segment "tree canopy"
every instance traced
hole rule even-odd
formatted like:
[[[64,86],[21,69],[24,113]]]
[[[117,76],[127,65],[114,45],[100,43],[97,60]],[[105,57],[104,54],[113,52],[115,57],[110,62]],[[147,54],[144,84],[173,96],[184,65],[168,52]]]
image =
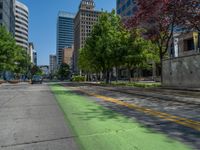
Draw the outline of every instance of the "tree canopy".
[[[144,39],[141,35],[141,31],[136,29],[132,30],[127,30],[122,23],[120,17],[116,15],[114,11],[110,12],[112,13],[103,12],[99,18],[99,20],[94,26],[92,31],[90,35],[87,39],[84,47],[80,50],[79,61],[79,67],[83,70],[90,73],[94,73],[103,72],[106,78],[106,82],[109,82],[110,73],[113,68],[124,67],[128,68],[130,70],[137,68],[142,68],[147,64],[149,60],[154,58],[153,56],[154,54],[152,48],[153,43],[149,41]]]
[[[200,1],[198,0],[137,0],[138,9],[133,17],[126,22],[126,26],[131,29],[136,28],[140,28],[145,29],[142,36],[150,40],[154,43],[156,44],[159,49],[159,54],[161,65],[161,69],[162,67],[162,61],[163,59],[166,55],[170,47],[172,46],[173,42],[173,34],[175,30],[175,28],[186,28],[190,30],[192,29],[200,31],[200,6]]]
[[[68,79],[70,72],[70,68],[68,64],[64,63],[62,63],[59,68],[57,74],[59,79],[62,80]]]
[[[11,71],[15,73],[24,73],[26,72],[28,67],[30,64],[30,59],[26,51],[16,44],[14,37],[8,32],[7,31],[4,26],[3,28],[1,25],[0,30],[0,71]]]

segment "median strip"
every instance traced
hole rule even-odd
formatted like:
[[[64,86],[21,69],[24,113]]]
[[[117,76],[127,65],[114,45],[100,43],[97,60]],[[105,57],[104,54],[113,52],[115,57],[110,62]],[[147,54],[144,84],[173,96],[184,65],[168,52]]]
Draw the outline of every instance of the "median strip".
[[[72,131],[75,135],[77,142],[83,150],[136,150],[134,149],[143,150],[158,150],[162,149],[167,150],[188,150],[192,148],[178,141],[168,137],[165,135],[150,129],[137,122],[136,120],[127,117],[121,114],[115,112],[100,105],[93,101],[88,97],[78,94],[74,92],[75,90],[68,89],[61,86],[51,86],[51,88],[56,97],[58,103],[65,115],[66,120],[71,127]]]
[[[81,89],[80,90],[80,91],[88,95],[93,96],[97,98],[99,98],[105,101],[111,102],[113,103],[127,107],[149,115],[161,118],[165,120],[173,122],[178,124],[183,125],[187,127],[189,127],[195,130],[200,131],[200,122],[198,121],[196,121],[185,118],[180,117],[165,113],[161,112],[151,109],[144,107],[143,107],[133,104],[128,103],[114,98],[109,97],[87,92]]]

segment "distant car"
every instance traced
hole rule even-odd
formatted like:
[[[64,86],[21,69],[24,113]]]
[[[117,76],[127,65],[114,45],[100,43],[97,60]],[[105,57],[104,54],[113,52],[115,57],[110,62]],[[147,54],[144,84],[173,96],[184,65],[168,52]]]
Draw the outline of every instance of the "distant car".
[[[32,79],[31,83],[34,84],[34,83],[38,83],[42,84],[43,80],[42,76],[36,75],[35,74],[32,78]]]

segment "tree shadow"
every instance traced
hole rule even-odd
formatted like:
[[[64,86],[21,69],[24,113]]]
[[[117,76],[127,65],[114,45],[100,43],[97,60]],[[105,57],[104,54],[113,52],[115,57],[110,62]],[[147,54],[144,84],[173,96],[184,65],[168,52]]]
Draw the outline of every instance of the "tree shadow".
[[[94,105],[92,104],[88,104],[85,106],[87,109],[80,112],[80,109],[79,112],[81,113],[72,113],[72,115],[74,115],[80,119],[83,120],[88,120],[97,119],[101,121],[105,121],[110,119],[115,120],[122,123],[126,123],[130,121],[127,121],[127,118],[121,117],[123,115],[120,115],[116,112],[110,109],[104,107],[100,105],[97,106],[92,98],[87,94],[80,91],[74,90],[70,90],[68,91],[64,89],[60,89],[58,90],[53,90],[53,93],[57,96],[67,95],[68,96],[79,96],[86,97],[86,98],[90,97],[90,98],[86,100],[91,100],[92,103],[94,103]],[[100,101],[96,99],[96,100],[100,102]]]
[[[101,121],[105,121],[109,119],[113,119],[119,122],[126,123],[130,121],[130,120],[134,120],[139,123],[139,125],[146,128],[149,128],[143,132],[152,133],[162,133],[166,135],[170,138],[178,140],[186,144],[187,145],[189,145],[195,149],[200,149],[200,132],[191,128],[187,127],[168,121],[155,117],[146,114],[132,109],[109,102],[106,102],[102,100],[88,95],[80,91],[76,90],[64,91],[66,90],[58,90],[54,93],[60,95],[66,95],[64,94],[71,95],[76,95],[90,97],[92,102],[93,100],[97,101],[95,102],[101,105],[95,108],[91,105],[86,106],[88,107],[87,111],[83,111],[80,113],[73,113],[73,115],[75,115],[80,118],[78,119],[87,120],[98,119]],[[123,119],[123,117],[120,117],[119,114],[123,115],[124,116],[128,118]],[[78,88],[81,85],[77,85]],[[71,85],[74,87],[74,84]],[[172,142],[170,141],[165,141],[168,142]]]
[[[109,109],[124,115],[135,120],[139,123],[146,128],[151,129],[146,132],[153,132],[151,133],[159,132],[164,134],[171,138],[176,139],[183,142],[184,143],[193,147],[196,149],[200,149],[200,132],[191,128],[187,127],[168,121],[155,117],[139,112],[133,110],[122,106],[117,105],[113,106],[113,104],[107,105],[109,104],[104,104],[103,103],[104,107],[109,108]]]

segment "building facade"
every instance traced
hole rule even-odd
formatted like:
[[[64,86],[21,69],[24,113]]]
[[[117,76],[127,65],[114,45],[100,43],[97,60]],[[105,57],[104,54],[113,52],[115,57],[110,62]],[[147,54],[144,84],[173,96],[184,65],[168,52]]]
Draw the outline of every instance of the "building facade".
[[[33,50],[33,65],[34,63],[37,67],[37,51],[35,50]]]
[[[56,71],[57,67],[56,63],[57,65],[56,55],[50,55],[49,58],[49,70],[50,74],[54,74]]]
[[[137,11],[137,7],[136,0],[116,0],[117,5],[116,3],[117,9],[117,14],[121,16],[122,18],[127,17],[133,16],[136,11]]]
[[[18,1],[16,1],[15,12],[15,39],[18,45],[22,47],[24,49],[28,51],[28,35],[29,23],[28,19],[29,17],[29,11],[27,6],[22,3]]]
[[[37,65],[37,53],[35,49],[34,44],[31,42],[30,41],[28,48],[28,53],[30,57],[31,62],[33,65]]]
[[[95,5],[93,0],[82,0],[79,6],[79,10],[77,14],[76,15],[74,22],[74,58],[74,62],[73,66],[74,70],[72,71],[77,72],[79,71],[78,66],[78,60],[79,52],[80,48],[83,48],[86,39],[91,31],[93,26],[98,20],[98,18],[101,12],[95,11]]]
[[[73,57],[73,53],[74,49],[73,46],[70,48],[64,48],[63,51],[63,63],[65,63],[69,65],[71,69],[72,67]]]
[[[63,49],[66,47],[71,48],[74,41],[74,14],[66,12],[60,11],[58,15],[57,24],[57,49],[56,53],[57,57],[57,63],[58,67],[62,62],[63,54]]]
[[[0,0],[0,25],[1,25],[5,26],[8,31],[14,35],[15,33],[15,0]]]

